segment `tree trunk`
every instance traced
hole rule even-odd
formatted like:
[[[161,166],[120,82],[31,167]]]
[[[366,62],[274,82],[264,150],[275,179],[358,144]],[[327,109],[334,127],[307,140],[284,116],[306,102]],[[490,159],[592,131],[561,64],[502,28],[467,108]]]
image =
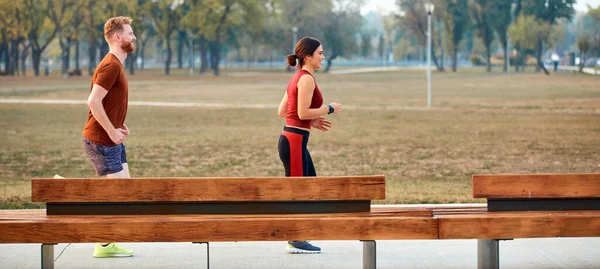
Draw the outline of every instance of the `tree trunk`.
[[[7,51],[6,47],[7,47],[5,43],[0,43],[0,63],[2,60],[3,59],[7,58],[4,56],[6,51]],[[6,70],[3,71],[6,72]]]
[[[5,51],[5,64],[4,71],[5,75],[10,75],[10,46],[7,46],[6,50]]]
[[[32,45],[24,45],[24,47],[23,51],[21,55],[21,72],[23,76],[26,76],[26,62],[27,58],[29,55],[29,47]]]
[[[4,71],[5,75],[10,75],[10,57],[11,59],[10,50],[10,46],[7,46],[5,53],[5,64]]]
[[[89,41],[88,45],[89,43],[88,53],[89,59],[88,72],[90,76],[92,76],[95,70],[96,62],[96,55],[97,51],[96,44],[96,39],[94,38],[90,38]]]
[[[71,42],[69,38],[67,38],[64,42],[60,39],[60,44],[62,51],[61,57],[62,59],[62,74],[64,77],[68,76],[69,63],[70,57],[70,42]]]
[[[9,43],[6,37],[6,29],[2,28],[0,30],[2,34],[3,38],[1,41],[0,46],[0,60],[4,58],[5,65],[4,70],[4,74],[7,75],[8,73],[9,52]]]
[[[333,56],[327,59],[327,65],[324,71],[324,73],[328,73],[331,67],[332,63],[333,60],[338,57],[338,54],[336,53],[334,53]]]
[[[95,36],[91,34],[89,39],[88,42],[88,55],[89,59],[88,70],[89,75],[92,76],[95,70],[96,62],[97,44],[97,40]],[[88,10],[92,11],[95,10],[95,5],[96,1],[92,0],[88,0]],[[94,26],[94,12],[90,12],[89,18],[89,22],[90,26]]]
[[[541,41],[539,41],[538,44],[537,48],[536,46],[536,51],[535,55],[537,63],[538,63],[536,66],[536,72],[540,72],[542,68],[542,64],[543,64],[541,60],[543,47],[542,46]]]
[[[453,61],[452,68],[452,72],[457,72],[457,54],[458,50],[455,45],[455,47],[452,50],[452,57]]]
[[[136,51],[128,56],[131,56],[126,59],[130,59],[129,66],[129,71],[130,75],[134,75],[135,73],[135,67],[137,60],[138,51],[136,49]]]
[[[528,54],[527,50],[522,50],[521,57],[521,72],[525,72],[525,69],[527,65],[527,60]]]
[[[486,48],[486,56],[487,68],[487,72],[490,73],[491,73],[492,69],[491,62],[491,49],[489,45]]]
[[[507,46],[506,41],[506,39],[505,38],[503,42],[502,39],[503,41],[502,37],[501,39],[503,50],[504,59],[503,72],[506,73],[508,72],[507,65],[506,61],[508,61],[510,64],[510,57]]]
[[[172,58],[172,51],[170,37],[171,34],[170,33],[166,35],[167,52],[167,56],[165,64],[165,75],[170,75],[170,66]]]
[[[79,40],[76,40],[75,43],[75,68],[76,70],[80,70],[80,65],[79,61],[80,57],[80,44]]]
[[[188,68],[190,71],[191,72],[190,75],[193,74],[194,64],[194,39],[192,38],[190,38],[189,42],[186,39],[186,43],[189,43],[186,47],[188,48]]]
[[[183,35],[181,31],[178,31],[177,34],[177,55],[178,69],[182,69],[183,67],[183,52],[184,42]]]
[[[440,48],[440,64],[438,68],[438,71],[443,71],[444,69],[445,50],[443,46],[442,45],[442,30],[440,25],[439,27],[439,23],[436,23],[436,26],[438,30],[437,32],[438,34],[438,44]],[[435,50],[432,51],[432,56],[435,57]],[[432,50],[434,46],[432,41],[432,43]]]
[[[101,59],[107,55],[109,51],[109,48],[108,43],[106,43],[103,39],[100,44],[100,57]]]
[[[34,72],[34,74],[36,77],[40,75],[40,71],[41,53],[42,53],[41,49],[37,48],[34,45],[32,48],[32,61]]]
[[[211,61],[211,67],[215,76],[219,76],[220,75],[219,64],[220,60],[219,45],[217,42],[210,42],[209,46],[211,55],[210,57]]]
[[[541,70],[543,70],[546,75],[549,75],[549,72],[544,65],[544,64],[542,60],[542,48],[540,47],[537,51],[536,60],[537,64],[536,67],[536,71],[538,72]]]
[[[582,73],[585,66],[586,58],[585,60],[586,56],[586,53],[581,53],[580,51],[580,55],[579,59],[580,57],[579,69],[579,73]]]
[[[140,69],[143,70],[144,70],[145,66],[144,56],[145,54],[145,48],[147,43],[150,38],[148,36],[148,38],[142,41],[141,49],[140,49],[138,57],[140,58]]]
[[[18,72],[18,58],[19,52],[18,54],[19,48],[18,50],[19,43],[18,39],[13,39],[12,41],[11,39],[10,57],[6,58],[11,60],[10,61],[10,62],[7,74],[11,75],[15,75],[16,72]]]
[[[200,37],[199,43],[201,63],[200,70],[200,74],[203,74],[207,72],[209,63],[208,60],[209,55],[207,43],[206,39],[204,37]]]
[[[432,50],[431,54],[431,58],[438,71],[444,71],[444,69],[443,65],[440,65],[437,58],[435,51],[435,48],[433,44],[432,44],[431,48]],[[426,48],[425,51],[427,50]]]

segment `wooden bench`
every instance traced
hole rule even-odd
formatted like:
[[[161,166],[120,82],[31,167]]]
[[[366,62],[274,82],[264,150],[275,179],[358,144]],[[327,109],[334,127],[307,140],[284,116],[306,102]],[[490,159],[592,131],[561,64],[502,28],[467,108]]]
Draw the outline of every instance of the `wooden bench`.
[[[433,214],[439,221],[439,239],[478,239],[478,268],[499,268],[499,241],[520,238],[577,237],[600,237],[600,174],[538,174],[536,175],[473,175],[472,180],[473,198],[487,198],[487,212],[476,214],[469,212],[446,214]]]
[[[371,210],[371,200],[385,200],[385,176],[360,176],[352,177],[262,178],[145,178],[123,179],[32,179],[32,202],[46,202],[47,210],[21,211],[4,211],[0,213],[0,243],[42,243],[43,268],[53,268],[53,243],[108,242],[196,242],[317,240],[362,240],[365,256],[364,262],[367,268],[375,268],[375,240],[386,239],[437,239],[437,222],[432,216],[432,211],[424,208],[414,208],[396,211],[383,208]]]
[[[376,240],[437,239],[478,239],[478,268],[499,268],[498,242],[505,239],[547,237],[600,237],[600,210],[595,209],[600,193],[600,174],[582,175],[507,175],[473,176],[473,193],[475,198],[487,198],[489,203],[502,202],[490,211],[486,205],[465,207],[461,206],[387,206],[371,205],[371,200],[385,199],[385,178],[381,176],[294,178],[170,178],[104,179],[33,179],[32,184],[32,201],[47,203],[47,210],[0,210],[0,243],[42,243],[43,268],[53,268],[53,243],[109,242],[197,242],[317,240],[359,240],[363,242],[363,268],[376,268]],[[570,205],[556,204],[551,208],[539,208],[535,211],[525,211],[512,207],[510,211],[501,210],[514,199],[525,199],[530,202],[539,203],[538,199],[557,199]],[[591,200],[592,208],[582,207],[580,199]]]

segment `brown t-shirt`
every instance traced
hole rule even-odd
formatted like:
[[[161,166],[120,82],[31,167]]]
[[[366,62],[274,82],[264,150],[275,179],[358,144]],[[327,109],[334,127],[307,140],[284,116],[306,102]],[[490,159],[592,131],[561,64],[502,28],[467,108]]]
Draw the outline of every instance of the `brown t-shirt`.
[[[108,53],[102,60],[97,67],[92,78],[92,89],[95,83],[109,91],[102,101],[103,107],[110,121],[115,128],[122,128],[126,117],[128,100],[128,85],[123,66],[119,59],[111,53]],[[106,131],[96,120],[90,110],[88,113],[88,119],[83,131],[83,136],[93,142],[101,145],[110,146],[116,145],[110,138]]]

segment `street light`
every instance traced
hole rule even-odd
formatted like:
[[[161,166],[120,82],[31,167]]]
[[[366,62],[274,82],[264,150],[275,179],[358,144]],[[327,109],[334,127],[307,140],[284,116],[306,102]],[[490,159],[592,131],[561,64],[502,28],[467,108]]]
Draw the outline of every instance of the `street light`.
[[[295,46],[297,42],[297,39],[298,27],[294,26],[292,27],[293,37],[293,45],[292,54],[295,53]]]
[[[427,74],[428,84],[427,88],[428,98],[427,100],[428,104],[428,108],[431,108],[431,56],[432,50],[431,45],[432,47],[431,41],[432,37],[431,32],[431,17],[435,7],[433,3],[425,3],[425,9],[427,13],[428,19],[428,23],[427,44]]]
[[[509,40],[510,42],[510,37],[508,32],[507,30],[506,37],[506,41],[505,48],[506,46],[505,64],[505,68],[507,73],[511,72],[510,71],[510,45]],[[513,21],[515,19],[514,18],[513,14],[516,7],[516,3],[512,3],[511,5],[510,16],[511,25]],[[515,58],[515,65],[516,63],[516,56]]]

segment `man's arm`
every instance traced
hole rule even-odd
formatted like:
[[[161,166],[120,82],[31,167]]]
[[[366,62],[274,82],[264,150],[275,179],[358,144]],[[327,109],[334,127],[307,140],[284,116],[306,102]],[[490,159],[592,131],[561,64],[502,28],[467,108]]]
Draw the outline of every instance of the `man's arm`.
[[[115,128],[110,121],[102,104],[102,101],[108,92],[105,88],[97,84],[94,84],[91,92],[87,100],[87,104],[92,114],[96,120],[103,128],[107,133],[112,141],[116,144],[121,144],[125,139],[124,129],[119,128]]]

